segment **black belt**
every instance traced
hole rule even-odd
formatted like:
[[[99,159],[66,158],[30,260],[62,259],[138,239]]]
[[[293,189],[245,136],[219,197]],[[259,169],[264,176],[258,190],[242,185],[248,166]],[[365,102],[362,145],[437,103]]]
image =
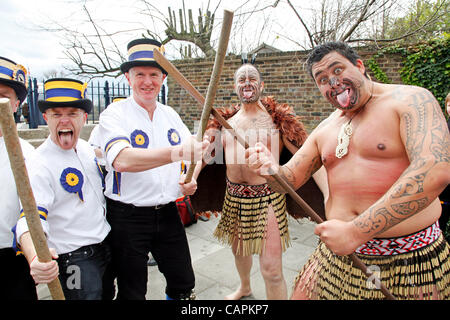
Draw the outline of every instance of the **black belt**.
[[[129,209],[138,210],[157,211],[162,209],[171,204],[174,204],[174,202],[170,202],[165,204],[161,204],[153,206],[136,206],[132,204],[129,204],[118,201],[108,198],[106,198],[107,202],[108,203],[113,206],[119,208]]]
[[[102,240],[102,242],[95,244],[94,244],[83,246],[73,251],[66,253],[57,255],[60,257],[57,259],[61,259],[63,260],[67,258],[67,257],[71,257],[74,254],[81,252],[90,250],[94,251],[94,252],[98,250],[103,246],[104,246],[104,242]]]

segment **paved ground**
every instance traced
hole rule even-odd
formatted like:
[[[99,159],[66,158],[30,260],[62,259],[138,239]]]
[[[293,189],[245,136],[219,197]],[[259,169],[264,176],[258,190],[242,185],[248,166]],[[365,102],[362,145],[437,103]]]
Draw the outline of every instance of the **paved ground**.
[[[213,216],[208,222],[199,221],[185,229],[188,237],[196,280],[196,285],[195,289],[198,300],[222,300],[224,296],[233,292],[239,286],[239,278],[234,263],[234,258],[230,248],[219,243],[212,235],[219,219]],[[315,224],[305,219],[296,221],[289,216],[289,227],[292,246],[283,254],[283,269],[288,288],[288,293],[290,297],[293,282],[301,266],[305,263],[317,244],[317,238],[313,232]],[[155,266],[149,267],[148,288],[146,298],[150,300],[165,300],[165,279]],[[266,299],[264,282],[259,270],[259,257],[254,255],[252,271],[252,285],[253,295],[249,299]],[[40,299],[51,299],[46,285],[38,285],[38,294]]]

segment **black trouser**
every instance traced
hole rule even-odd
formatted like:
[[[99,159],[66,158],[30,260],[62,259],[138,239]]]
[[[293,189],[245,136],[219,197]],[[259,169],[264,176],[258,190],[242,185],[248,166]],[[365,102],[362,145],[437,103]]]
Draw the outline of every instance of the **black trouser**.
[[[110,251],[109,246],[105,243],[99,243],[81,247],[71,252],[59,255],[58,261],[59,271],[59,278],[66,300],[98,300],[102,299],[103,276],[106,268],[110,260]]]
[[[36,285],[30,274],[30,271],[28,263],[26,259],[23,255],[16,255],[15,251],[11,248],[0,249],[0,300],[37,300]]]
[[[170,298],[176,299],[190,292],[195,287],[195,278],[192,266],[189,248],[184,228],[178,213],[175,203],[170,203],[161,208],[147,207],[138,207],[107,199],[107,219],[111,226],[111,231],[108,238],[112,251],[112,268],[117,277],[118,292],[117,299],[123,299],[144,300],[147,288],[148,268],[147,270],[148,253],[151,252],[158,265],[159,270],[164,276],[167,282],[166,293]]]

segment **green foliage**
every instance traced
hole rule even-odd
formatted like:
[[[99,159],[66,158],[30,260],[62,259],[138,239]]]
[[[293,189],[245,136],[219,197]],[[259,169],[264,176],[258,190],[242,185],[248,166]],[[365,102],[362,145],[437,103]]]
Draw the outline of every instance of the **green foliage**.
[[[443,108],[446,95],[450,89],[450,36],[445,39],[437,39],[412,47],[408,47],[408,54],[405,58],[404,62],[404,66],[401,71],[401,75],[403,83],[407,84],[420,86],[426,88],[432,92]]]
[[[388,24],[385,31],[385,37],[388,39],[400,38],[400,43],[417,43],[424,39],[429,39],[439,37],[450,28],[450,16],[448,13],[450,2],[447,0],[412,0],[408,7],[409,12],[405,16],[396,18],[389,18]],[[408,37],[402,38],[404,34],[409,34]],[[411,31],[416,31],[412,33]]]
[[[380,68],[376,61],[376,59],[380,57],[381,53],[376,53],[378,54],[373,55],[370,59],[366,61],[367,64],[373,73],[376,79],[380,82],[387,83],[391,83],[391,82],[384,71]]]
[[[444,104],[445,98],[450,89],[450,34],[444,34],[442,38],[432,40],[425,43],[421,43],[404,48],[397,45],[383,48],[373,55],[366,63],[375,76],[378,81],[385,83],[391,82],[383,71],[375,61],[383,54],[400,54],[403,58],[403,67],[400,71],[403,84],[420,86],[431,91],[438,101],[444,111]]]

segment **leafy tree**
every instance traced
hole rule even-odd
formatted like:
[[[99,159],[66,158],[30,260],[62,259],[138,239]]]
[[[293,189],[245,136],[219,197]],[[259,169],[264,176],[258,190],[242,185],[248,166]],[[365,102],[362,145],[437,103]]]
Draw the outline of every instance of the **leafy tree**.
[[[404,43],[415,43],[423,41],[425,39],[430,39],[443,36],[445,32],[449,32],[450,28],[450,13],[449,15],[450,3],[448,0],[439,0],[435,1],[425,0],[415,0],[409,11],[405,16],[396,18],[388,18],[387,27],[385,33],[386,38],[391,39],[398,39]]]

